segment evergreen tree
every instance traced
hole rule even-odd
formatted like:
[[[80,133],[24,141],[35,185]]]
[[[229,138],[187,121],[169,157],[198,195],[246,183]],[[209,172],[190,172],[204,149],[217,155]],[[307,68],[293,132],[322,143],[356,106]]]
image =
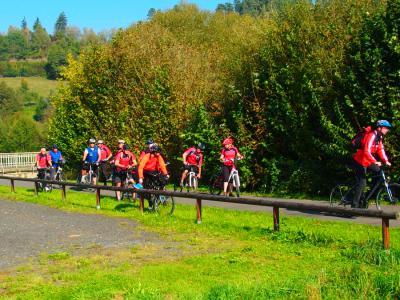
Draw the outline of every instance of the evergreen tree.
[[[67,18],[64,12],[61,12],[55,24],[55,28],[54,35],[56,39],[58,39],[62,38],[65,34],[67,26]]]

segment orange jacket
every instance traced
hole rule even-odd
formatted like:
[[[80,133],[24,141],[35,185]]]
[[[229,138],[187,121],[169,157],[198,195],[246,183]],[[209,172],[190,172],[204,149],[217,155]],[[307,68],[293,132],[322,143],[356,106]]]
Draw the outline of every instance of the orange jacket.
[[[160,154],[156,156],[156,155],[150,153],[146,153],[140,162],[138,170],[139,178],[139,179],[143,179],[144,178],[143,173],[143,171],[161,171],[163,175],[167,175],[168,173],[165,164],[164,160]]]

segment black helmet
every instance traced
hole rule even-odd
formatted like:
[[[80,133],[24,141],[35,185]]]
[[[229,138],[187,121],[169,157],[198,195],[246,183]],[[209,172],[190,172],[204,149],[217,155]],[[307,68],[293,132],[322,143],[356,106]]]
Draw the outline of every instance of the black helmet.
[[[94,138],[90,138],[88,142],[89,143],[96,143],[96,140]]]
[[[161,150],[161,149],[158,144],[153,144],[150,148],[150,152],[154,153],[155,152],[160,152]]]
[[[206,149],[205,148],[205,145],[203,143],[199,143],[197,146],[197,148],[201,149],[202,150]]]
[[[126,150],[125,151],[130,149],[129,145],[125,144],[124,144],[122,148],[124,149],[122,150]]]
[[[52,149],[58,149],[57,145],[53,144]]]
[[[153,139],[148,139],[146,142],[147,145],[153,144],[154,143]]]

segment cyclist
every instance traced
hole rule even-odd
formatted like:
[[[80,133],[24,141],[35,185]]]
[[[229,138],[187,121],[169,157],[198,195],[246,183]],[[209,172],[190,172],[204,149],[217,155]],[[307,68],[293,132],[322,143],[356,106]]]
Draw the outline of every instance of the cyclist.
[[[45,148],[41,148],[39,153],[36,156],[36,165],[38,173],[37,174],[38,179],[45,179],[46,171],[47,168],[52,166],[51,156],[47,153]],[[49,187],[45,186],[45,189],[48,190],[48,188]]]
[[[223,189],[223,193],[226,197],[228,194],[228,186],[229,188],[229,194],[232,190],[232,184],[228,182],[229,180],[229,176],[232,168],[234,164],[234,160],[237,158],[242,159],[243,157],[239,152],[237,148],[233,145],[233,141],[232,138],[228,137],[228,138],[224,139],[222,143],[224,147],[221,152],[220,160],[223,164],[222,168],[222,172],[224,180]]]
[[[129,169],[130,169],[137,165],[136,157],[135,157],[133,153],[129,151],[129,146],[125,144],[124,143],[122,150],[117,155],[115,159],[115,163],[116,171],[115,175],[114,180],[116,186],[119,187],[125,182],[128,175]],[[121,193],[120,191],[116,191],[116,196],[118,201],[122,200],[121,199]]]
[[[86,164],[92,164],[93,178],[93,184],[96,184],[97,170],[97,168],[101,155],[100,149],[94,144],[96,144],[96,140],[94,138],[90,138],[88,142],[89,146],[84,150],[82,161],[83,164],[82,169],[82,177],[86,175],[90,167]]]
[[[55,180],[55,175],[58,169],[60,161],[63,159],[61,152],[58,148],[57,145],[53,145],[51,150],[49,152],[50,158],[51,156],[51,161],[52,165],[50,171],[50,176],[51,180]]]
[[[188,174],[189,171],[193,170],[193,171],[200,180],[201,176],[201,169],[203,161],[203,156],[202,151],[204,151],[205,147],[204,143],[200,143],[196,146],[194,146],[188,149],[184,152],[182,156],[183,160],[183,164],[184,164],[180,182],[180,186],[183,186],[183,183]]]
[[[103,179],[103,183],[106,187],[107,183],[107,180],[108,176],[107,163],[110,159],[112,157],[112,153],[110,149],[105,145],[103,140],[98,140],[97,144],[99,149],[100,149],[100,157],[99,172],[99,176]]]
[[[355,195],[353,200],[352,207],[357,208],[361,206],[360,200],[363,190],[366,185],[366,175],[368,170],[374,174],[378,175],[383,162],[386,166],[392,166],[388,159],[385,152],[383,142],[384,137],[388,132],[392,126],[387,120],[380,120],[376,122],[375,129],[367,132],[361,142],[361,147],[357,151],[353,157],[354,159],[354,164],[356,179]]]
[[[141,152],[139,156],[139,163],[142,160],[145,155],[145,154],[150,153],[150,149],[151,147],[154,143],[155,142],[151,139],[149,139],[145,142],[146,146]]]
[[[149,180],[153,174],[160,172],[167,178],[169,178],[168,172],[166,168],[165,162],[161,154],[161,149],[158,145],[153,143],[153,145],[149,148],[150,152],[145,154],[139,164],[138,170],[139,184],[143,184],[144,179]],[[146,187],[146,183],[144,186]]]

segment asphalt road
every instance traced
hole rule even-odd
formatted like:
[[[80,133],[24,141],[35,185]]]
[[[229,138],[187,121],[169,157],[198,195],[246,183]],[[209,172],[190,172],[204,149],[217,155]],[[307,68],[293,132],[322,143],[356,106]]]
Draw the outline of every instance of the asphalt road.
[[[312,211],[301,211],[282,209],[279,211],[282,216],[286,215],[295,216],[301,216],[326,220],[342,221],[351,222],[362,224],[378,225],[381,226],[381,219],[364,217],[343,217],[332,214],[324,213],[320,213]],[[240,204],[211,201],[203,200],[202,203],[203,206],[217,207],[227,209],[246,211],[268,212],[272,213],[272,207],[267,207],[263,206]],[[190,204],[195,204],[195,200],[186,198],[175,198],[177,203]],[[28,182],[16,181],[14,185],[24,187],[33,187],[33,183]],[[400,211],[400,206],[384,206],[383,211]],[[400,227],[400,220],[390,220],[390,227]],[[298,199],[292,201],[307,203],[315,203],[315,200],[296,200]],[[9,180],[0,180],[0,185],[10,185]],[[110,191],[102,191],[102,195],[114,195],[114,193]],[[318,204],[329,205],[328,201],[318,201]],[[375,206],[371,206],[369,210],[376,210]]]

